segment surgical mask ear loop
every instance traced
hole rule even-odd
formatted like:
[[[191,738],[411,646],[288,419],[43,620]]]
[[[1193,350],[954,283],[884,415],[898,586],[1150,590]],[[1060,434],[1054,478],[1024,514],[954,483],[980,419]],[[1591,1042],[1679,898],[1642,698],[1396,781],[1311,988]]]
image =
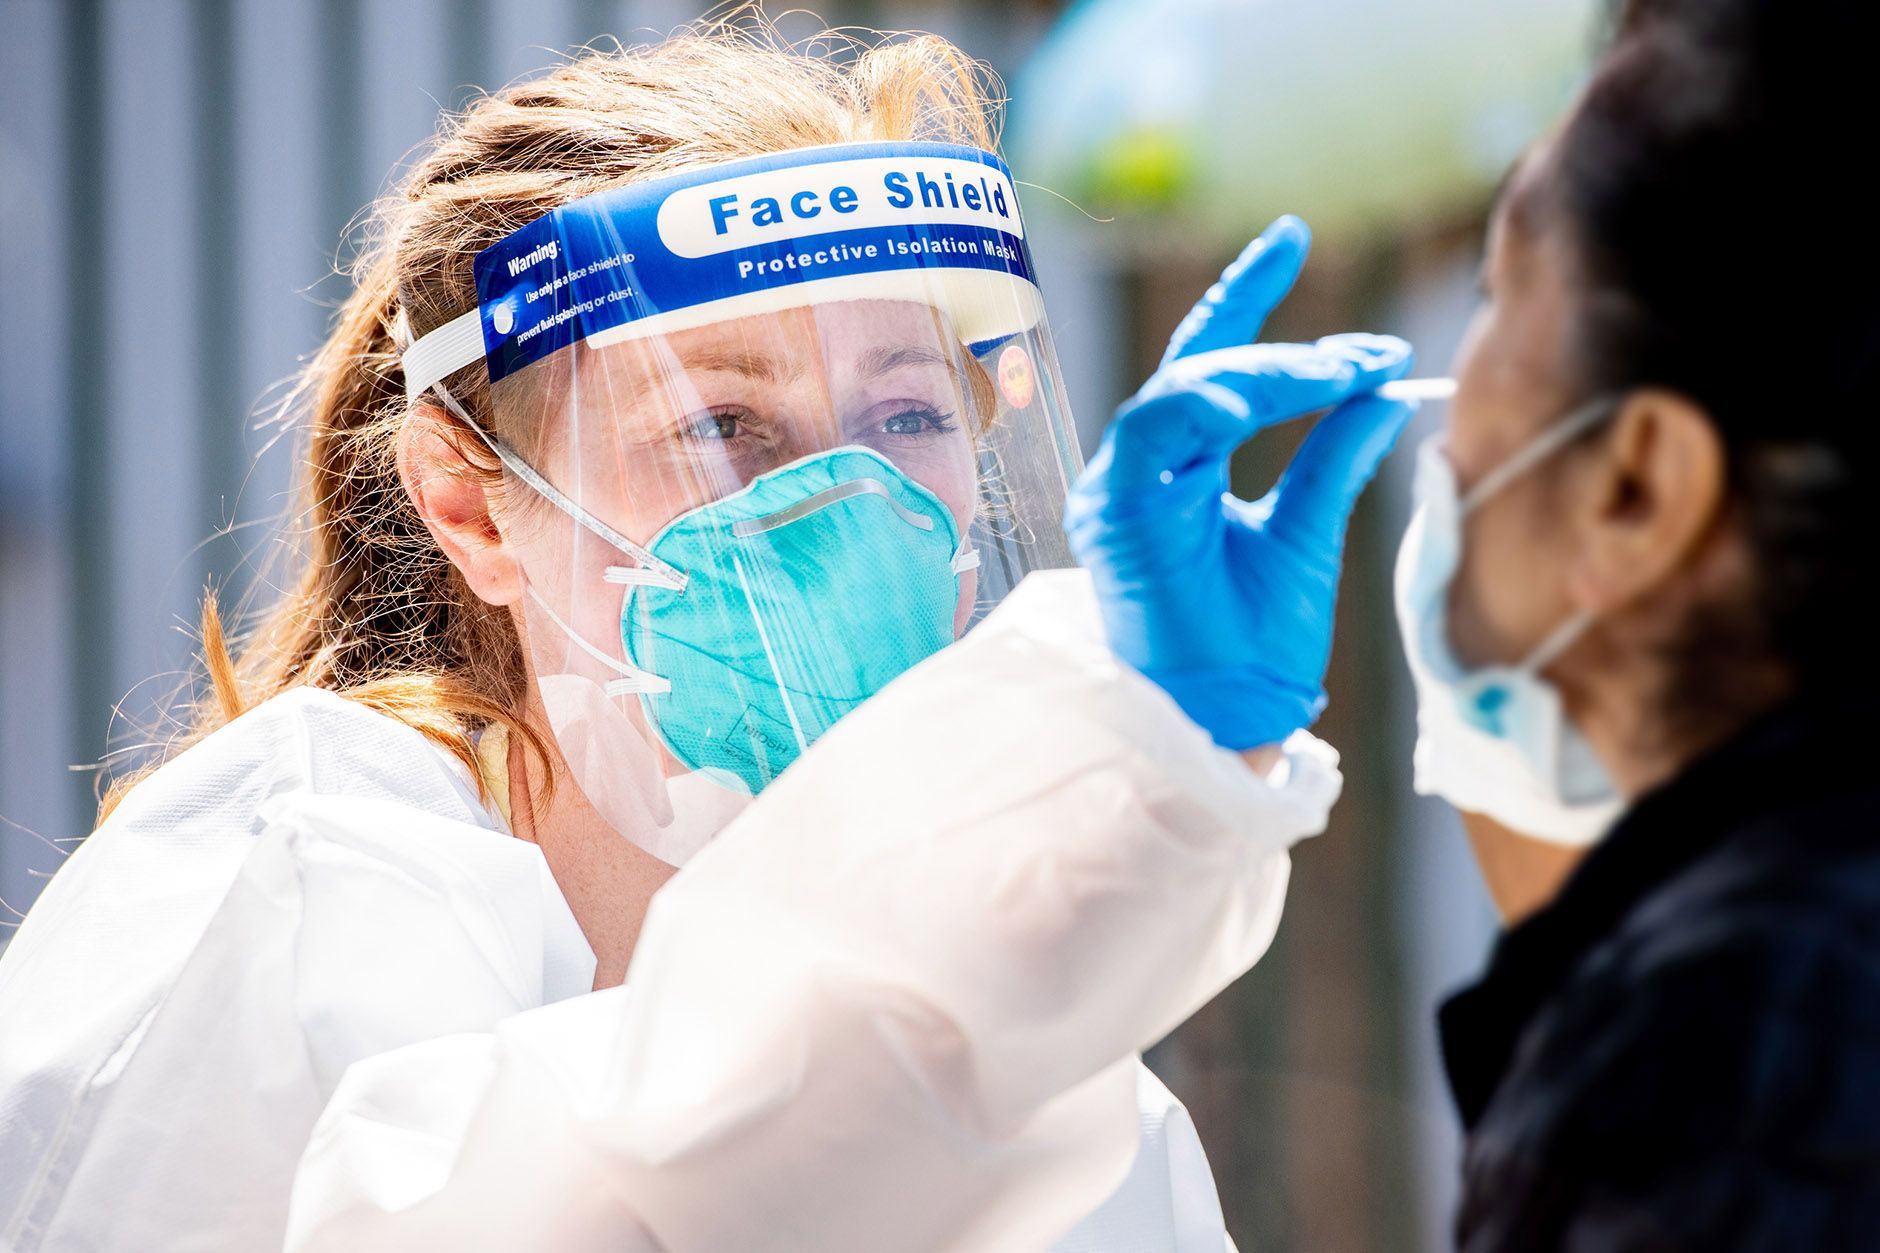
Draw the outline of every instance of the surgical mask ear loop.
[[[439,381],[432,388],[448,407],[491,451],[506,469],[520,478],[534,491],[603,541],[635,558],[644,584],[683,592],[687,582],[686,576],[587,511],[556,487],[525,461],[482,429]]]
[[[1460,517],[1464,517],[1611,415],[1620,397],[1603,393],[1572,411],[1482,478],[1460,502]],[[1534,677],[1573,646],[1593,624],[1597,615],[1583,611],[1570,617],[1541,641],[1513,670]]]
[[[1619,400],[1617,395],[1601,395],[1587,402],[1551,426],[1482,478],[1460,501],[1460,512],[1463,518],[1611,415]]]
[[[1590,612],[1583,611],[1574,615],[1543,639],[1515,669],[1530,675],[1537,675],[1574,645],[1594,623],[1596,616]]]

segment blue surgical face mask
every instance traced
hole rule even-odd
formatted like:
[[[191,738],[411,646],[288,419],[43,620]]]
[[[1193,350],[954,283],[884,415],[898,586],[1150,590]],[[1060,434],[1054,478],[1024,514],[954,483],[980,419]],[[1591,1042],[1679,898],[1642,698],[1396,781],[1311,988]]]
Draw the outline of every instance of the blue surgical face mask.
[[[1612,400],[1604,396],[1574,411],[1514,454],[1463,497],[1439,437],[1433,437],[1420,449],[1414,488],[1415,511],[1400,551],[1395,583],[1396,606],[1407,659],[1418,696],[1418,740],[1415,753],[1415,787],[1530,836],[1579,847],[1600,839],[1624,805],[1602,765],[1565,713],[1559,693],[1540,673],[1579,639],[1593,622],[1589,614],[1574,615],[1518,663],[1466,669],[1449,645],[1447,611],[1451,583],[1460,564],[1466,516],[1612,413]]]
[[[811,456],[766,473],[737,492],[675,518],[644,546],[658,565],[608,568],[608,580],[626,585],[619,624],[630,669],[617,692],[637,691],[652,727],[673,756],[691,769],[727,772],[756,794],[835,722],[894,678],[953,640],[962,572],[978,563],[964,546],[953,514],[939,498],[872,449],[844,447]],[[660,568],[683,575],[682,587],[662,575]]]

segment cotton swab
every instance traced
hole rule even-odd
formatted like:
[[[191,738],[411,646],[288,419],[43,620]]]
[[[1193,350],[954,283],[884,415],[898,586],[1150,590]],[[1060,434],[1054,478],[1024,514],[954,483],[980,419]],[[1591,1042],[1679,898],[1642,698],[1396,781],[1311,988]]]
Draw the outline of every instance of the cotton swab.
[[[1377,389],[1376,394],[1387,399],[1406,401],[1438,401],[1451,399],[1457,390],[1456,380],[1452,378],[1433,377],[1396,380],[1385,383]]]

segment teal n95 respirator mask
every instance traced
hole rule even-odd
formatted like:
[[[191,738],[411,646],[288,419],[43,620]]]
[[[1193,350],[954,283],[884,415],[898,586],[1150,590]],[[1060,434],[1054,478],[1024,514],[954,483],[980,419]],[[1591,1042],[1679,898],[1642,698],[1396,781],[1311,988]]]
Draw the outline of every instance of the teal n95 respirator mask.
[[[946,505],[877,452],[863,448],[839,448],[767,472],[736,493],[680,516],[647,546],[655,557],[688,575],[683,589],[644,579],[634,567],[610,567],[605,577],[627,585],[620,623],[629,663],[614,690],[643,692],[650,723],[673,756],[688,767],[728,772],[752,794],[846,713],[914,664],[954,639],[963,573],[978,567]]]
[[[1071,564],[1058,518],[1078,459],[1010,175],[996,155],[942,143],[836,145],[701,167],[627,185],[562,206],[476,257],[478,308],[420,337],[403,352],[408,396],[451,410],[491,447],[506,472],[497,523],[527,582],[518,613],[536,698],[572,780],[612,827],[668,862],[681,863],[846,713],[968,629],[1029,570]],[[477,367],[489,381],[489,412],[472,412],[461,400]]]
[[[1481,480],[1466,496],[1459,494],[1455,473],[1438,435],[1420,447],[1414,482],[1414,512],[1402,543],[1394,583],[1396,612],[1418,703],[1413,787],[1531,837],[1573,847],[1595,843],[1617,819],[1624,805],[1605,770],[1565,713],[1559,692],[1540,673],[1584,635],[1593,620],[1581,614],[1562,624],[1518,663],[1468,669],[1457,660],[1447,637],[1450,587],[1461,560],[1464,520],[1477,508],[1611,414],[1612,400],[1600,397],[1550,427]]]

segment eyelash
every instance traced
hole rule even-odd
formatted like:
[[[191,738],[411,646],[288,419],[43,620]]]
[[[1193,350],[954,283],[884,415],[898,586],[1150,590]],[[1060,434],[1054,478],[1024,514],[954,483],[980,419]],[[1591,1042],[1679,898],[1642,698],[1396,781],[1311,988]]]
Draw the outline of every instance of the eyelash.
[[[921,419],[925,425],[925,431],[919,433],[947,434],[957,430],[955,414],[924,405],[912,405],[886,415],[882,420],[882,424],[903,417],[916,417]]]
[[[748,410],[738,407],[722,407],[709,410],[681,423],[678,433],[682,439],[710,442],[727,442],[741,437],[742,432],[730,435],[701,433],[706,424],[730,420],[735,423],[743,423],[751,416]],[[926,426],[926,432],[914,433],[897,433],[906,438],[922,433],[947,434],[958,430],[954,413],[941,411],[931,406],[914,404],[885,415],[881,420],[883,424],[894,419],[910,416],[920,418]]]
[[[742,422],[749,416],[747,411],[732,406],[712,409],[680,422],[677,434],[683,440],[697,440],[707,442],[727,442],[737,435],[710,435],[701,433],[704,428],[711,424],[728,419],[734,422]]]

